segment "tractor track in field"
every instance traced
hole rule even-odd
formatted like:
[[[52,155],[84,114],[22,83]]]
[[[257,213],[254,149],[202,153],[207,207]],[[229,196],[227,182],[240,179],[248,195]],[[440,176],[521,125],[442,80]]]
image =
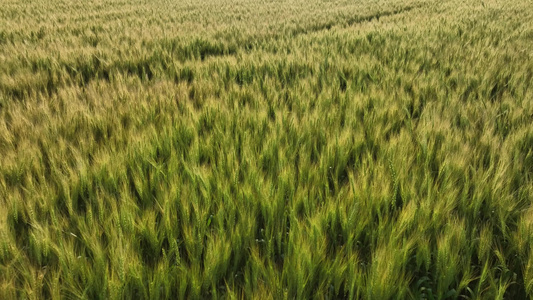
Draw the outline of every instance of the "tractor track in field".
[[[291,32],[293,37],[322,31],[329,30],[335,27],[345,28],[368,22],[382,18],[393,16],[401,14],[420,8],[427,6],[425,3],[418,3],[418,4],[406,6],[392,10],[384,11],[380,11],[373,14],[365,15],[358,15],[347,19],[343,22],[333,21],[322,24],[318,24],[307,28],[296,29]]]

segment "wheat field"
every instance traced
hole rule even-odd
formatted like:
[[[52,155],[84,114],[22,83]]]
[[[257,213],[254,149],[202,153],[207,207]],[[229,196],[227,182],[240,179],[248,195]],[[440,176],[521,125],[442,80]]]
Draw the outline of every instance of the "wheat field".
[[[196,0],[38,0],[32,1],[0,0],[0,299],[522,299],[533,298],[533,3],[529,0]]]

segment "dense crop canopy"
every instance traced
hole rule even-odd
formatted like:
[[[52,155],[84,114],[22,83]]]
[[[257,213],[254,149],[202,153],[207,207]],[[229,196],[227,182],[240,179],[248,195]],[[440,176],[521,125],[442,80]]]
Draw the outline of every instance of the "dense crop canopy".
[[[388,0],[223,0],[175,1],[166,0],[24,1],[0,0],[0,299],[156,299],[255,298],[442,299],[446,298],[523,299],[533,296],[533,7],[532,1]]]

